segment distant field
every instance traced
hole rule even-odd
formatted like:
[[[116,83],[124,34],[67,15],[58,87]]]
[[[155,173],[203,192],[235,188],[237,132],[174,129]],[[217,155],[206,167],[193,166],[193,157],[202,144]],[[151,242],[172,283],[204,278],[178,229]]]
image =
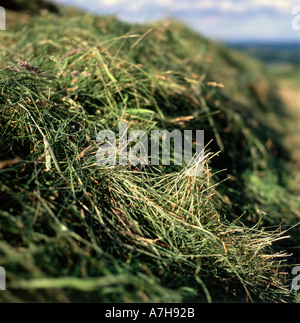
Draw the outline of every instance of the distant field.
[[[268,69],[272,74],[281,78],[289,79],[296,85],[300,85],[300,42],[294,43],[279,43],[229,43],[228,45],[233,48],[241,51],[263,62]]]
[[[251,42],[253,43],[227,43],[230,47],[241,50],[250,55],[261,60],[262,61],[267,64],[282,63],[286,63],[298,65],[300,64],[300,42],[292,43],[284,43],[280,42],[276,43],[257,43]]]

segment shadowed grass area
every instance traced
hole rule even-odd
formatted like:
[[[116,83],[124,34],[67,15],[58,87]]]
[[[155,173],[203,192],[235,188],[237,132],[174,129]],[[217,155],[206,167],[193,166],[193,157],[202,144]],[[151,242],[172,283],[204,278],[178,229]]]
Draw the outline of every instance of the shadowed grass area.
[[[35,17],[0,34],[0,120],[1,124],[0,171],[0,239],[0,263],[7,271],[7,291],[0,296],[5,301],[71,302],[82,301],[114,302],[253,301],[271,302],[290,301],[288,271],[285,267],[288,257],[282,247],[299,246],[297,227],[287,233],[286,229],[299,222],[299,203],[289,188],[289,153],[277,123],[289,119],[276,92],[275,85],[259,63],[202,37],[177,21],[164,21],[147,25],[134,25],[121,22],[112,17],[104,17],[67,10],[60,15],[48,14]],[[120,120],[128,123],[128,132],[142,128],[149,135],[151,130],[204,129],[207,147],[204,171],[200,177],[187,176],[187,168],[182,166],[133,166],[99,167],[96,162],[96,135],[101,130],[110,129],[117,133]],[[286,226],[280,225],[283,218]]]
[[[46,0],[33,0],[29,1],[19,0],[1,0],[1,6],[7,10],[11,10],[15,11],[22,12],[26,11],[32,13],[38,13],[42,10],[46,10],[57,13],[59,10],[57,6],[50,1],[50,2]]]

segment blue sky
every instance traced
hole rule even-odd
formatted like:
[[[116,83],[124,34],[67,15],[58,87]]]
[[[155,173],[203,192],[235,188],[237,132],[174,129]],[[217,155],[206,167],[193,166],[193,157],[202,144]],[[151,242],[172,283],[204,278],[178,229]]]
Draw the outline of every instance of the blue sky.
[[[142,22],[160,19],[170,17],[175,17],[185,22],[201,33],[212,38],[227,41],[246,41],[250,40],[273,41],[277,40],[296,41],[300,41],[300,31],[292,30],[292,20],[296,17],[292,13],[293,8],[299,6],[299,16],[300,14],[300,0],[91,0],[87,1],[81,0],[51,0],[55,2],[68,5],[71,4],[96,13],[111,14],[115,14],[122,20],[134,22]]]

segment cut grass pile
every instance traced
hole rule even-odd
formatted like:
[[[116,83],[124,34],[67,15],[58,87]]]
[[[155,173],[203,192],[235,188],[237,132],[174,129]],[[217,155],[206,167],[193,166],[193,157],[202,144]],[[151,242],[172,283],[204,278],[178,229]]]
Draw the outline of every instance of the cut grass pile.
[[[286,233],[281,221],[290,226],[299,221],[299,207],[288,186],[288,155],[278,120],[288,120],[273,84],[259,63],[204,38],[176,21],[165,21],[148,25],[133,25],[111,18],[67,10],[58,15],[45,13],[0,34],[0,120],[1,124],[0,171],[0,265],[7,270],[7,291],[0,294],[3,301],[55,301],[144,302],[219,301],[288,301],[292,299],[289,293],[288,276],[284,266],[287,256],[280,242],[288,239],[287,247],[297,245],[298,228]],[[117,133],[120,120],[128,123],[128,132],[139,129],[148,132],[155,129],[204,130],[207,147],[204,173],[198,177],[186,176],[186,168],[175,166],[148,167],[132,166],[99,167],[96,162],[96,135],[101,130],[110,129]]]

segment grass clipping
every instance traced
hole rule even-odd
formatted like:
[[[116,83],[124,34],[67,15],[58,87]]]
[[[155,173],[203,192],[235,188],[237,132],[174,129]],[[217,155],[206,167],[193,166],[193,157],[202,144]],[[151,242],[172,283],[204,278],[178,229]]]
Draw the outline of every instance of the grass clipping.
[[[48,15],[34,18],[30,25],[20,26],[1,34],[0,107],[1,137],[0,160],[1,219],[0,230],[0,265],[5,267],[7,275],[7,291],[0,296],[5,302],[18,301],[59,302],[95,300],[105,302],[251,301],[284,301],[288,296],[281,268],[287,254],[270,249],[272,244],[286,237],[284,231],[261,229],[258,223],[248,227],[239,221],[240,214],[223,214],[219,207],[223,202],[216,194],[218,184],[213,173],[220,170],[209,164],[220,157],[207,153],[203,176],[191,177],[186,175],[186,167],[132,167],[128,166],[100,167],[96,164],[96,134],[105,128],[115,131],[119,121],[128,122],[129,130],[142,129],[148,133],[154,129],[189,128],[206,130],[207,136],[216,144],[211,149],[223,150],[230,161],[230,151],[238,151],[232,169],[238,171],[237,159],[248,169],[267,167],[269,154],[264,149],[264,136],[259,137],[261,127],[265,129],[261,112],[269,106],[260,106],[267,94],[261,92],[259,98],[249,94],[252,88],[245,80],[249,75],[255,79],[255,72],[244,70],[250,64],[257,64],[242,58],[230,61],[228,52],[175,22],[163,22],[154,26],[132,26],[107,17],[68,13],[68,20],[64,16]],[[253,106],[257,109],[257,124],[252,125],[239,117],[239,113],[250,113]],[[218,74],[220,66],[231,74],[239,71],[235,84],[230,77]],[[236,95],[235,99],[228,97],[226,86]],[[254,105],[246,106],[247,100],[256,100]]]

